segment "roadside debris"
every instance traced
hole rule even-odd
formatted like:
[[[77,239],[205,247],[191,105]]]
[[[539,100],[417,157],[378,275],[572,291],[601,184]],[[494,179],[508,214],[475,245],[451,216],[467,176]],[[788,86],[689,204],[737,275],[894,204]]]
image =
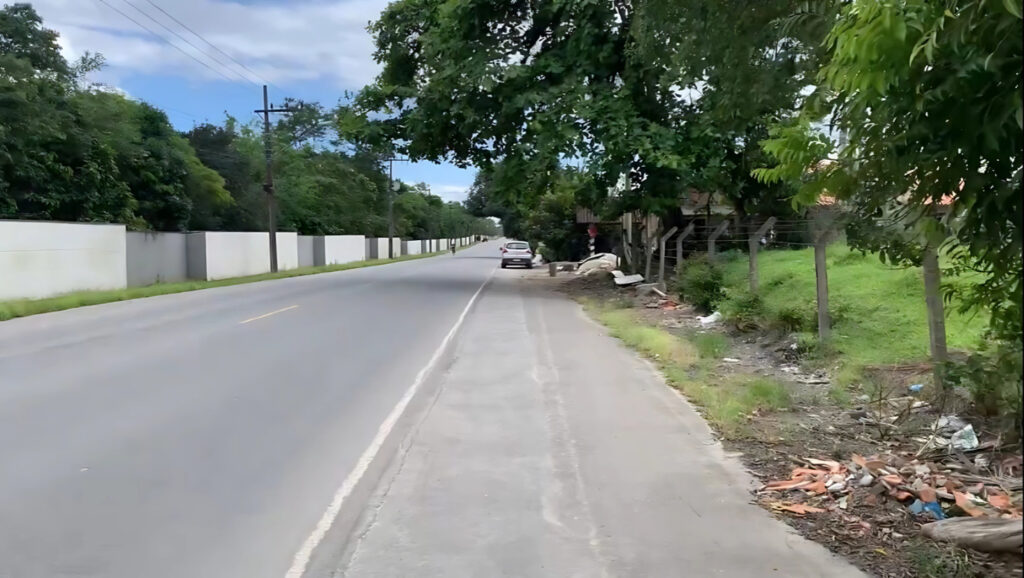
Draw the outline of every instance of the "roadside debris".
[[[614,283],[620,287],[625,287],[635,285],[642,282],[644,278],[641,274],[627,275],[618,270],[615,270],[611,272],[614,278]]]
[[[601,271],[609,272],[617,269],[618,265],[618,257],[610,253],[600,253],[581,261],[577,264],[576,271],[576,275],[589,275]]]
[[[978,468],[959,453],[951,456],[943,463],[918,459],[908,452],[863,457],[854,453],[847,462],[809,458],[793,459],[800,465],[792,470],[790,478],[766,482],[757,492],[761,495],[798,491],[803,500],[796,503],[826,511],[850,511],[851,504],[869,508],[880,507],[885,500],[903,503],[908,514],[926,523],[922,529],[925,536],[954,542],[962,546],[988,552],[1020,550],[1022,537],[1022,484],[1020,478],[1009,477],[1018,471],[1019,455],[1004,459],[994,468]],[[783,502],[771,501],[765,505],[774,510],[802,515],[813,510],[778,506]],[[943,427],[962,425],[957,419],[944,419]],[[969,428],[968,424],[958,429],[957,433]]]
[[[716,311],[711,314],[707,316],[698,316],[697,319],[702,327],[707,327],[715,324],[721,321],[722,317],[721,312]]]
[[[985,552],[1019,552],[1024,544],[1024,526],[1019,519],[995,519],[956,518],[924,524],[921,529],[922,535],[938,541],[948,541],[963,547]]]

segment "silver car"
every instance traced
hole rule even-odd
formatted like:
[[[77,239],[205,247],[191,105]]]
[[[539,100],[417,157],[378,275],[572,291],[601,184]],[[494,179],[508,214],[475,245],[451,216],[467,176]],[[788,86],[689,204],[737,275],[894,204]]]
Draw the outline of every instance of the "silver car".
[[[506,268],[510,265],[522,265],[529,269],[533,269],[533,252],[527,242],[519,241],[508,241],[501,248],[502,256],[501,267]]]

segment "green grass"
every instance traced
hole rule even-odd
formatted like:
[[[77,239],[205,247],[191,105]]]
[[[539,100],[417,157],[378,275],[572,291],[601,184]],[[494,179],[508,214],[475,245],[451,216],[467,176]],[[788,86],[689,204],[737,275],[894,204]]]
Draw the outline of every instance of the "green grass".
[[[834,352],[841,355],[845,362],[857,367],[928,359],[928,329],[922,279],[920,269],[895,269],[882,264],[876,256],[859,254],[838,243],[828,249],[828,273],[830,308],[836,315],[832,331]],[[761,296],[767,323],[787,326],[790,330],[816,333],[815,279],[812,248],[794,251],[783,250],[762,252],[759,260]],[[954,307],[947,305],[946,329],[948,345],[952,349],[976,349],[986,325],[985,315],[965,316],[952,311]],[[722,263],[727,295],[739,295],[749,287],[747,279],[748,261],[745,256]]]
[[[723,357],[728,350],[729,341],[726,336],[716,333],[695,333],[688,338],[696,348],[701,359],[717,359]]]
[[[754,410],[782,410],[790,407],[791,400],[786,386],[772,379],[748,375],[716,376],[711,372],[707,354],[719,355],[727,341],[703,336],[695,342],[674,335],[660,328],[642,324],[630,310],[613,308],[585,300],[584,306],[588,313],[608,328],[609,333],[657,364],[670,384],[680,390],[690,401],[703,409],[706,418],[723,436],[734,437],[745,435],[745,420]]]
[[[393,259],[384,259],[318,267],[306,267],[270,273],[211,281],[192,281],[173,283],[160,283],[148,286],[104,291],[89,291],[77,292],[41,299],[27,299],[0,301],[0,321],[37,314],[105,303],[176,293],[277,279],[348,270],[426,258],[447,253],[443,252],[404,256]]]

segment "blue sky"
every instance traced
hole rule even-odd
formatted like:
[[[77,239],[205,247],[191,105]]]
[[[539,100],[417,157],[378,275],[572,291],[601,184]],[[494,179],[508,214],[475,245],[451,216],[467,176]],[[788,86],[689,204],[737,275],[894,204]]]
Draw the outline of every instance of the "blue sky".
[[[221,122],[226,112],[242,120],[254,119],[253,110],[262,107],[261,83],[269,82],[272,102],[279,103],[287,96],[334,105],[346,90],[353,92],[372,80],[379,67],[372,61],[372,39],[364,27],[388,4],[388,0],[32,0],[45,25],[59,32],[66,57],[76,58],[86,51],[102,53],[108,66],[91,78],[164,109],[175,126],[184,130],[199,122]],[[448,164],[395,163],[395,177],[411,182],[424,182],[446,200],[463,200],[475,172]],[[198,38],[169,17],[173,17],[203,38]],[[168,29],[195,45],[194,49]],[[202,42],[207,39],[223,53]]]

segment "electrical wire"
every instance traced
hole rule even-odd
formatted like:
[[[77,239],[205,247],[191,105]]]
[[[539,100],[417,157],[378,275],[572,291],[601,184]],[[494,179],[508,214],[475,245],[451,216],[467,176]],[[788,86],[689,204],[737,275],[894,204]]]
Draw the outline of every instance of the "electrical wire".
[[[147,31],[175,49],[226,80],[233,83],[238,80],[229,77],[222,72],[215,69],[205,62],[197,58],[193,55],[187,52],[180,47],[141,23],[105,0],[96,0],[130,21],[134,23],[142,29]]]
[[[140,8],[130,0],[121,0],[126,4],[159,26],[173,35],[196,51],[219,65],[229,72],[239,77],[239,79],[259,87],[259,84],[239,72],[207,52],[197,46],[177,32],[151,16]]]
[[[268,81],[226,52],[224,51],[188,26],[154,2],[150,0],[145,1],[186,30],[195,36],[215,50],[229,59],[240,67],[265,84],[275,86]],[[279,86],[275,88],[284,92]]]

